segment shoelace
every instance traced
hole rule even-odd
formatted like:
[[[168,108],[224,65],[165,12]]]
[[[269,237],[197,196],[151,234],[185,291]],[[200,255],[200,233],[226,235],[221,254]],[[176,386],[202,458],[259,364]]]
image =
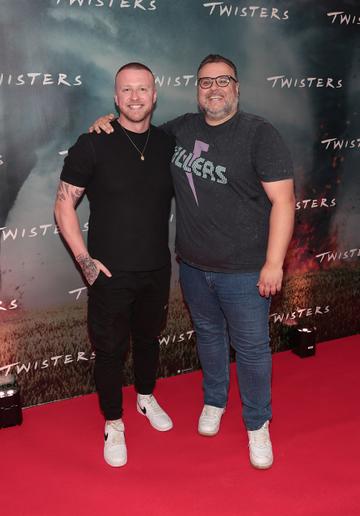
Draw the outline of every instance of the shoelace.
[[[106,424],[109,426],[110,426],[116,430],[122,432],[124,431],[124,427],[122,422],[118,421],[111,421]]]
[[[220,409],[219,409],[216,407],[209,406],[205,406],[204,409],[204,413],[203,411],[202,417],[208,418],[213,419],[211,418],[216,418],[220,417],[221,413]]]
[[[154,397],[151,394],[147,400],[147,402],[151,407],[152,409],[155,414],[159,414],[163,412],[161,408]],[[143,399],[142,401],[144,401]]]
[[[261,447],[267,447],[270,442],[267,427],[263,427],[259,429],[259,430],[251,432],[250,437],[251,442],[255,444],[256,446]]]
[[[116,432],[111,432],[111,443],[114,444],[122,444],[124,441],[124,428],[122,423],[113,421],[106,425],[112,427],[115,431]]]

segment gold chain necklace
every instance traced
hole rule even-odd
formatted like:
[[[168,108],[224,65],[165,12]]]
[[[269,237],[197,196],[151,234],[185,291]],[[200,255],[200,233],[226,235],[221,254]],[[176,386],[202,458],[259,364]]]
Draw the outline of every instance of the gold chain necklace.
[[[142,151],[140,150],[131,138],[124,127],[120,124],[119,124],[125,134],[135,149],[137,150],[140,155],[140,159],[143,161],[145,160],[144,153],[146,149],[149,140],[150,130],[150,125],[149,127],[147,137],[143,148]]]

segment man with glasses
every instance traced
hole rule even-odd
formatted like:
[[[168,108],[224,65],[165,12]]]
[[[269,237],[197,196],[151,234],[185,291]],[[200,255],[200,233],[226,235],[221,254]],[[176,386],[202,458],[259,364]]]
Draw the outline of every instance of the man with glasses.
[[[229,343],[236,351],[237,371],[243,409],[243,417],[248,433],[251,465],[260,469],[268,469],[274,461],[268,423],[272,419],[271,400],[271,356],[268,321],[270,297],[281,290],[284,257],[292,234],[295,208],[292,165],[289,154],[280,136],[270,123],[259,117],[238,110],[239,84],[235,65],[228,59],[219,55],[209,55],[199,64],[197,95],[201,113],[183,115],[161,127],[176,137],[176,146],[171,165],[177,205],[177,218],[176,251],[180,260],[180,278],[184,296],[190,310],[197,337],[197,346],[203,373],[204,405],[198,425],[200,435],[213,436],[218,433],[227,402],[229,383]],[[96,121],[95,130],[102,128],[110,132],[105,118]]]

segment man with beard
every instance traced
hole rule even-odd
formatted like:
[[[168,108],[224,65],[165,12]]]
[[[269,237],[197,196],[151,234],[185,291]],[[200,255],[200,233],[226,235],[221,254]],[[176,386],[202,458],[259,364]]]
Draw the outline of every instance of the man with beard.
[[[271,356],[268,321],[270,297],[281,290],[285,255],[293,230],[295,207],[292,164],[289,154],[279,134],[269,122],[257,116],[238,110],[239,85],[236,67],[229,59],[219,55],[209,55],[200,63],[197,76],[198,103],[202,113],[185,114],[161,127],[176,137],[176,146],[171,165],[177,206],[177,225],[176,250],[180,260],[180,278],[184,296],[190,310],[197,337],[197,346],[203,373],[204,405],[198,425],[200,435],[213,436],[217,434],[227,401],[229,382],[229,343],[235,349],[238,378],[243,408],[243,417],[248,434],[251,464],[256,468],[267,469],[273,464],[273,454],[269,431],[269,423],[272,417],[271,400]],[[110,115],[95,122],[95,130],[112,131],[107,123]]]
[[[139,63],[129,63],[118,70],[115,79],[115,100],[121,116],[112,122],[112,135],[84,134],[78,139],[65,160],[55,206],[55,215],[62,234],[70,248],[89,285],[88,315],[89,334],[96,352],[95,367],[95,379],[101,407],[106,419],[104,453],[105,462],[114,467],[123,466],[127,460],[122,413],[122,371],[131,335],[138,412],[146,416],[154,428],[160,431],[172,429],[172,421],[159,405],[152,393],[154,388],[159,355],[158,336],[166,321],[170,276],[170,255],[168,247],[168,223],[173,190],[169,166],[174,147],[173,138],[150,124],[156,97],[154,76],[149,68]],[[84,191],[88,197],[90,209],[88,244],[87,248],[82,237],[76,212],[76,206]]]

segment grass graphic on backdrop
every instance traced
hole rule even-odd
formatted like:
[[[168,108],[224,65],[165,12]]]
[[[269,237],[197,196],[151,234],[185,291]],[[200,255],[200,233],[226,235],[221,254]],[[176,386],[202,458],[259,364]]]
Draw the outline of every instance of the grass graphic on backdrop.
[[[0,368],[19,361],[18,380],[21,386],[24,406],[90,393],[94,391],[92,350],[88,340],[86,322],[86,307],[83,303],[47,311],[7,312],[1,314],[2,321],[7,323],[0,326],[1,359]],[[286,280],[281,294],[273,299],[270,314],[278,313],[277,322],[270,318],[271,347],[274,352],[285,350],[291,347],[291,327],[294,322],[316,327],[318,342],[360,332],[359,311],[360,273],[347,268],[313,272],[304,275],[292,276]],[[179,286],[172,290],[169,308],[168,325],[163,333],[158,376],[164,377],[200,368],[196,352],[195,334],[191,334],[192,326],[189,316],[184,307]],[[124,384],[133,384],[131,356],[129,353],[124,372]],[[291,315],[298,308],[312,307],[312,316],[303,315],[300,319],[293,319]],[[321,316],[314,314],[317,306],[324,312]],[[48,361],[48,367],[42,367],[44,359]],[[17,372],[16,365],[12,371]],[[79,352],[81,359],[77,360]]]

